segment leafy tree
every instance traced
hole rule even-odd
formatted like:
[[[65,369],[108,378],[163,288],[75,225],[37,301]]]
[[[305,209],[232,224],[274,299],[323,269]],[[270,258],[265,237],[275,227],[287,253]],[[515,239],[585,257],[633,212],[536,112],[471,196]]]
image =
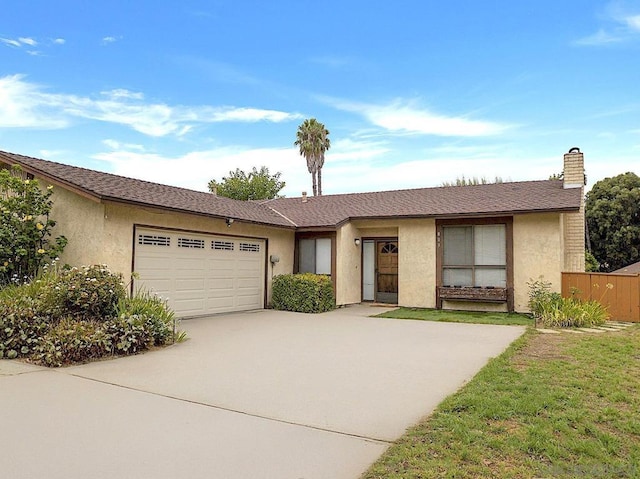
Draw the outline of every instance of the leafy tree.
[[[35,277],[41,266],[60,255],[67,242],[63,235],[51,240],[52,230],[56,223],[49,216],[53,203],[51,199],[53,186],[49,186],[45,189],[41,189],[37,180],[24,179],[20,168],[15,167],[11,170],[0,169],[0,287],[12,282],[25,282]]]
[[[640,260],[640,177],[630,172],[610,178],[606,178],[595,183],[586,198],[586,218],[592,252],[599,262],[603,271],[613,271]]]
[[[208,185],[210,192],[215,191],[217,195],[239,200],[255,200],[272,199],[280,196],[277,194],[284,188],[285,182],[280,180],[281,172],[277,172],[271,176],[267,167],[263,165],[258,171],[255,166],[248,174],[238,168],[234,171],[230,171],[228,176],[223,177],[221,181],[211,180]]]
[[[308,170],[312,177],[313,196],[322,195],[322,180],[321,171],[324,164],[325,157],[325,153],[330,147],[329,132],[322,123],[319,122],[314,118],[304,120],[298,128],[294,145],[299,147],[300,154],[306,159]]]
[[[490,180],[485,177],[477,178],[479,177],[473,177],[467,178],[463,175],[460,177],[456,178],[455,182],[444,181],[441,186],[465,186],[491,184],[503,183],[504,181],[501,177],[495,176],[494,180]]]
[[[588,272],[598,272],[600,268],[600,264],[593,254],[589,251],[587,251],[589,250],[585,251],[585,271]]]

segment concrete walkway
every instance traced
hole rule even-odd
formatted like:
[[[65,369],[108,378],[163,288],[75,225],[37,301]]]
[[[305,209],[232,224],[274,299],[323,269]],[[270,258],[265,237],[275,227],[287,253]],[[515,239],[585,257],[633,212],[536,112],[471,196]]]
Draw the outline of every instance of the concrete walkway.
[[[355,479],[407,428],[431,412],[436,405],[472,377],[490,358],[499,354],[525,330],[521,327],[392,320],[366,317],[384,310],[363,305],[318,315],[261,311],[185,321],[181,324],[191,337],[187,342],[147,354],[55,370],[0,360],[0,421],[4,432],[0,436],[0,463],[5,477],[38,478],[112,477],[125,478],[312,478]]]

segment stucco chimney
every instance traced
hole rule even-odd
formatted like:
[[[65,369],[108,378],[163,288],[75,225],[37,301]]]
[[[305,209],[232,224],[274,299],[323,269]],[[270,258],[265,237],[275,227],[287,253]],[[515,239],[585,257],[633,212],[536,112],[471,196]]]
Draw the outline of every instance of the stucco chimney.
[[[582,188],[586,183],[586,179],[584,167],[584,157],[579,148],[573,147],[564,156],[564,166],[563,170],[564,188]]]
[[[210,191],[213,196],[217,196],[217,186],[213,185],[214,186],[210,186]]]
[[[564,233],[563,237],[564,265],[563,271],[572,272],[584,272],[585,266],[585,211],[584,188],[586,181],[584,165],[584,157],[579,148],[575,147],[569,150],[564,156],[564,165],[563,174],[564,188],[580,188],[581,194],[580,210],[576,212],[562,214],[562,220]]]
[[[304,191],[302,193],[302,202],[305,203],[307,202],[307,193],[308,192]]]

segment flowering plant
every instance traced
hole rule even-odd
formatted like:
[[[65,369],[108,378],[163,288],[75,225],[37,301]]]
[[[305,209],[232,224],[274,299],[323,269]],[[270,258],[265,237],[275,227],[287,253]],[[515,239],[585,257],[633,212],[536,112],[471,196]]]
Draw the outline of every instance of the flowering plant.
[[[68,241],[63,235],[52,239],[52,230],[56,223],[49,216],[53,203],[52,198],[53,188],[41,189],[37,180],[23,178],[23,173],[19,167],[15,167],[10,170],[0,168],[0,286],[12,283],[24,283],[34,278],[42,265],[59,256]]]

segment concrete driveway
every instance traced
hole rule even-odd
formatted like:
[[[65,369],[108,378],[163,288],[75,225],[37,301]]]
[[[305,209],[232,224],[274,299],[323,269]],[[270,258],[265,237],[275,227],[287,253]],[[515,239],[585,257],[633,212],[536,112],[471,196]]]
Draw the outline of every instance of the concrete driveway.
[[[429,414],[438,403],[470,379],[491,358],[499,354],[525,330],[521,327],[392,320],[366,317],[383,311],[372,306],[354,306],[319,315],[261,311],[185,321],[181,324],[191,337],[187,342],[143,355],[54,370],[0,360],[0,461],[4,477],[37,478],[199,478],[356,479],[405,429]]]

